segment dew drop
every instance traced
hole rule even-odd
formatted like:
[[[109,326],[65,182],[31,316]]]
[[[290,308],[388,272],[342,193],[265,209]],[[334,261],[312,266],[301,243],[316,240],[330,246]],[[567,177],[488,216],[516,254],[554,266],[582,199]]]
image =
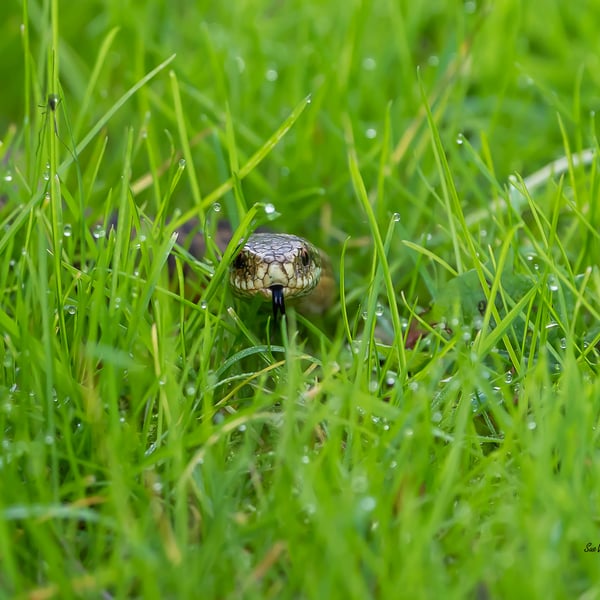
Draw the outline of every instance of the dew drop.
[[[366,496],[360,500],[359,505],[360,510],[364,512],[371,512],[375,509],[377,504],[376,499],[372,496]]]
[[[77,311],[77,310],[76,306],[72,305],[66,305],[65,307],[65,311],[70,315],[75,315]]]
[[[266,214],[271,215],[275,213],[275,207],[272,203],[268,203],[264,205],[264,210]]]
[[[245,432],[247,428],[245,424],[241,424],[238,428],[238,431],[243,432]]]
[[[187,396],[194,396],[196,392],[196,388],[195,385],[191,384],[189,384],[186,388],[186,390],[185,391]]]
[[[221,204],[217,202],[214,202],[212,206],[212,210],[216,213],[222,212],[221,211]]]
[[[239,73],[243,73],[245,71],[246,65],[244,60],[240,55],[236,55],[234,58],[235,62],[237,66],[238,70]]]
[[[365,132],[365,137],[368,139],[372,139],[376,138],[377,134],[377,130],[374,128],[367,128]]]
[[[377,380],[371,380],[368,387],[370,392],[373,393],[377,392],[379,386]]]
[[[375,313],[376,316],[379,317],[383,316],[384,312],[384,308],[382,304],[378,302],[376,306]]]
[[[365,57],[362,62],[362,68],[367,71],[372,71],[376,68],[377,64],[375,59],[372,57]]]
[[[393,223],[394,222],[398,222],[401,220],[401,216],[400,213],[396,212],[394,212],[392,216]]]
[[[64,237],[71,237],[72,233],[72,228],[71,224],[68,223],[64,225],[63,229],[63,233]]]
[[[272,82],[276,81],[278,78],[278,74],[277,70],[273,69],[268,69],[265,74],[265,77],[267,81]]]
[[[433,67],[437,67],[439,64],[439,57],[436,55],[430,55],[427,60],[428,64]]]
[[[202,310],[206,310],[207,306],[208,306],[206,301],[201,301],[199,305]]]
[[[106,233],[105,229],[102,227],[103,226],[99,224],[94,227],[92,234],[95,239],[99,239],[105,237]]]
[[[460,133],[457,135],[456,142],[458,145],[462,145],[464,142],[464,135],[461,133]]]
[[[4,177],[4,181],[9,182],[11,182],[13,178],[12,175],[13,174],[7,173]]]
[[[566,349],[567,347],[567,340],[564,336],[560,341],[560,346],[562,349]]]
[[[186,166],[186,160],[183,158],[181,158],[178,163],[179,167],[179,168],[184,169]]]

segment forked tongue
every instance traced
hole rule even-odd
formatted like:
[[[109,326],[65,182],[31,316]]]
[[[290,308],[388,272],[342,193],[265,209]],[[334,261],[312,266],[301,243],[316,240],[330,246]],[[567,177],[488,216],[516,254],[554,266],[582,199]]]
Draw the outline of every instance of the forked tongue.
[[[278,321],[277,320],[278,313],[285,316],[285,306],[284,299],[283,286],[279,285],[273,285],[270,287],[272,294],[272,301],[274,321]]]

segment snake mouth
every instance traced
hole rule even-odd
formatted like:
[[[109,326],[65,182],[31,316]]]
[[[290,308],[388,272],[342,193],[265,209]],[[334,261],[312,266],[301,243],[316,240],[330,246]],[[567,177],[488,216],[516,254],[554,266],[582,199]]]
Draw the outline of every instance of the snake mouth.
[[[278,314],[285,315],[284,288],[281,284],[276,284],[269,287],[271,288],[272,298],[273,314],[275,322],[277,320]]]

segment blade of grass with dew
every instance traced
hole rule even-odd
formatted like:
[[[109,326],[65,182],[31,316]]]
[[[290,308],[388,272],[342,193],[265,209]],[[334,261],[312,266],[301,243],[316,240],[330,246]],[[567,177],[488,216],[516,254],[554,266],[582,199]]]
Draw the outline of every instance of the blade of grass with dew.
[[[78,107],[79,113],[72,131],[73,139],[78,139],[80,135],[94,92],[98,89],[98,83],[101,72],[104,66],[116,36],[121,27],[115,26],[106,35],[102,41],[93,67],[87,81],[87,85],[82,99]]]
[[[257,167],[285,135],[298,119],[306,107],[310,102],[310,94],[300,102],[283,122],[280,126],[250,158],[239,170],[239,179],[242,180]],[[202,202],[204,208],[206,208],[221,197],[233,187],[233,177],[225,182],[206,196]],[[179,227],[198,214],[195,208],[184,212],[181,217],[176,221],[175,226]]]
[[[352,131],[350,122],[346,120],[346,130],[348,149],[348,157],[351,179],[358,199],[366,214],[386,283],[386,288],[394,329],[394,350],[396,354],[402,381],[406,376],[406,360],[403,342],[403,333],[395,295],[395,291],[388,264],[383,241],[380,234],[373,210],[369,200],[359,168],[358,161],[352,139]]]
[[[171,91],[174,104],[176,122],[178,128],[179,138],[183,154],[188,170],[190,185],[196,213],[203,219],[205,206],[202,201],[202,197],[196,174],[188,136],[187,127],[185,121],[178,81],[175,72],[171,70],[169,74],[171,85]]]
[[[235,203],[235,210],[231,210],[229,214],[231,221],[232,227],[236,228],[248,209],[244,196],[241,184],[238,152],[233,121],[233,117],[230,110],[229,103],[226,103],[226,108],[225,113],[226,117],[225,128],[225,133],[229,163],[229,168],[233,184],[233,188]]]
[[[235,230],[220,263],[219,263],[209,284],[206,288],[202,296],[202,301],[208,304],[218,289],[222,289],[222,282],[229,267],[234,254],[240,249],[240,245],[243,239],[247,239],[252,224],[258,212],[259,207],[264,209],[264,203],[255,203],[248,211],[242,220],[239,227]]]
[[[174,54],[161,63],[135,84],[124,94],[120,97],[106,113],[100,117],[96,123],[75,148],[75,155],[80,155],[82,152],[98,134],[114,114],[128,102],[128,101],[138,90],[152,79],[164,69],[175,59],[176,55]],[[62,162],[58,168],[58,173],[61,177],[64,172],[73,162],[73,157],[69,157]]]

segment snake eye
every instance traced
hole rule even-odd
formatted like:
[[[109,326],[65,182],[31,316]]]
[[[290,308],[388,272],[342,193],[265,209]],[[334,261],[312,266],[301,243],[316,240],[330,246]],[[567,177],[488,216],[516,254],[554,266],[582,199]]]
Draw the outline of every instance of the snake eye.
[[[309,254],[307,250],[303,249],[300,254],[300,258],[303,266],[308,267],[310,263],[310,258]]]
[[[234,269],[239,270],[243,270],[245,269],[247,265],[247,261],[245,255],[242,254],[244,253],[239,253],[233,260],[232,265]]]

